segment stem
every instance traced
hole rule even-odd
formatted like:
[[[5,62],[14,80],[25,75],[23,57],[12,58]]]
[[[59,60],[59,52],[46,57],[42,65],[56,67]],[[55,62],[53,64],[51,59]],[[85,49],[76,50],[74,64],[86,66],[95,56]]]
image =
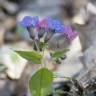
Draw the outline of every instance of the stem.
[[[46,67],[46,63],[44,59],[44,54],[45,48],[43,48],[43,59],[42,60],[41,67]]]
[[[34,37],[34,33],[33,30],[34,32],[33,27],[27,27],[28,32],[31,39],[34,39],[35,35]]]
[[[33,41],[34,45],[34,50],[38,51],[39,52],[40,52],[37,42],[39,41],[35,40]],[[36,46],[36,50],[35,48]]]

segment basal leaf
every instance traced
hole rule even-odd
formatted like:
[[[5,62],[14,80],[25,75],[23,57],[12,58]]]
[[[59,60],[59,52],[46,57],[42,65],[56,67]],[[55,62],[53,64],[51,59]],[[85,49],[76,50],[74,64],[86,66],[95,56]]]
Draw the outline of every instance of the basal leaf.
[[[14,51],[16,52],[22,57],[29,61],[30,61],[35,64],[41,64],[42,55],[40,54],[35,51]]]
[[[46,96],[49,92],[48,91],[52,84],[53,80],[53,76],[52,72],[45,68],[43,68],[41,69],[34,74],[29,81],[29,91],[31,95],[32,96]]]

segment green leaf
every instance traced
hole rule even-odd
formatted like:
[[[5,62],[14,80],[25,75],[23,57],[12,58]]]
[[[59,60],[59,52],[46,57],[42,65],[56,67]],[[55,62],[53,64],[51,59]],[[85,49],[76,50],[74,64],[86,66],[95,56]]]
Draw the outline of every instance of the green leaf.
[[[10,52],[10,57],[13,63],[19,64],[18,63],[18,62],[20,58],[20,56],[17,56],[19,55],[15,52],[14,51]]]
[[[69,49],[64,49],[62,50],[57,51],[53,53],[52,54],[52,58],[56,60],[60,58],[65,55],[65,54],[68,50]]]
[[[35,51],[14,51],[16,52],[22,57],[29,61],[30,61],[35,64],[41,64],[42,55]]]
[[[47,69],[45,68],[43,68],[41,69],[34,74],[29,81],[29,91],[31,95],[32,96],[46,96],[49,92],[48,93],[50,86],[51,88],[51,86],[53,82],[53,73]]]

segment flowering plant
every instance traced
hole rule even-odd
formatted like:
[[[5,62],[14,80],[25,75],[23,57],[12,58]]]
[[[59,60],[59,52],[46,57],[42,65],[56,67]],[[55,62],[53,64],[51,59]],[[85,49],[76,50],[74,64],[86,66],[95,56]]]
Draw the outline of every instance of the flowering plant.
[[[53,78],[54,76],[53,72],[46,67],[49,63],[50,65],[50,61],[53,62],[57,63],[64,59],[65,53],[69,50],[62,48],[61,50],[60,47],[60,43],[63,44],[65,39],[69,41],[73,40],[77,35],[77,33],[72,31],[71,27],[67,26],[63,26],[58,20],[54,20],[51,18],[46,18],[42,20],[39,20],[39,18],[37,16],[35,17],[26,16],[20,23],[20,25],[28,31],[31,39],[32,39],[33,43],[33,50],[31,51],[16,51],[19,55],[35,64],[40,64],[42,65],[40,69],[35,73],[32,76],[29,81],[28,86],[29,92],[31,96],[45,96],[47,95],[50,88],[53,82]],[[51,51],[50,45],[51,42],[56,43],[52,46],[56,46],[55,47],[60,50],[52,50]],[[61,41],[59,42],[59,38]],[[52,41],[56,40],[55,41],[55,42]]]

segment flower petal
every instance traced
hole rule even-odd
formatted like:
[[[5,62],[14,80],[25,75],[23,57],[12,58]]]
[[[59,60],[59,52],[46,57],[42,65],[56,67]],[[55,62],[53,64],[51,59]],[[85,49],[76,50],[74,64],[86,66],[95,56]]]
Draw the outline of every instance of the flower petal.
[[[53,19],[49,17],[49,18],[46,19],[48,24],[48,29],[55,30],[54,27],[54,23]]]
[[[21,26],[25,28],[30,27],[35,27],[39,21],[39,18],[37,16],[33,17],[29,16],[25,16],[21,22],[20,23]]]
[[[66,38],[69,39],[71,41],[77,36],[77,32],[73,31],[71,27],[70,26],[66,26],[64,27]]]
[[[31,23],[33,27],[36,27],[39,21],[39,20],[38,16],[34,16],[36,17],[33,17]]]
[[[48,31],[48,25],[46,19],[42,19],[44,20],[41,20],[38,24],[37,28],[38,30],[43,29],[45,29],[45,31]]]
[[[21,26],[25,28],[26,28],[32,25],[31,20],[32,22],[32,17],[28,16],[27,17],[26,15],[20,23]]]
[[[60,33],[64,32],[64,27],[62,25],[58,20],[54,20],[54,26],[55,32],[62,32]]]

